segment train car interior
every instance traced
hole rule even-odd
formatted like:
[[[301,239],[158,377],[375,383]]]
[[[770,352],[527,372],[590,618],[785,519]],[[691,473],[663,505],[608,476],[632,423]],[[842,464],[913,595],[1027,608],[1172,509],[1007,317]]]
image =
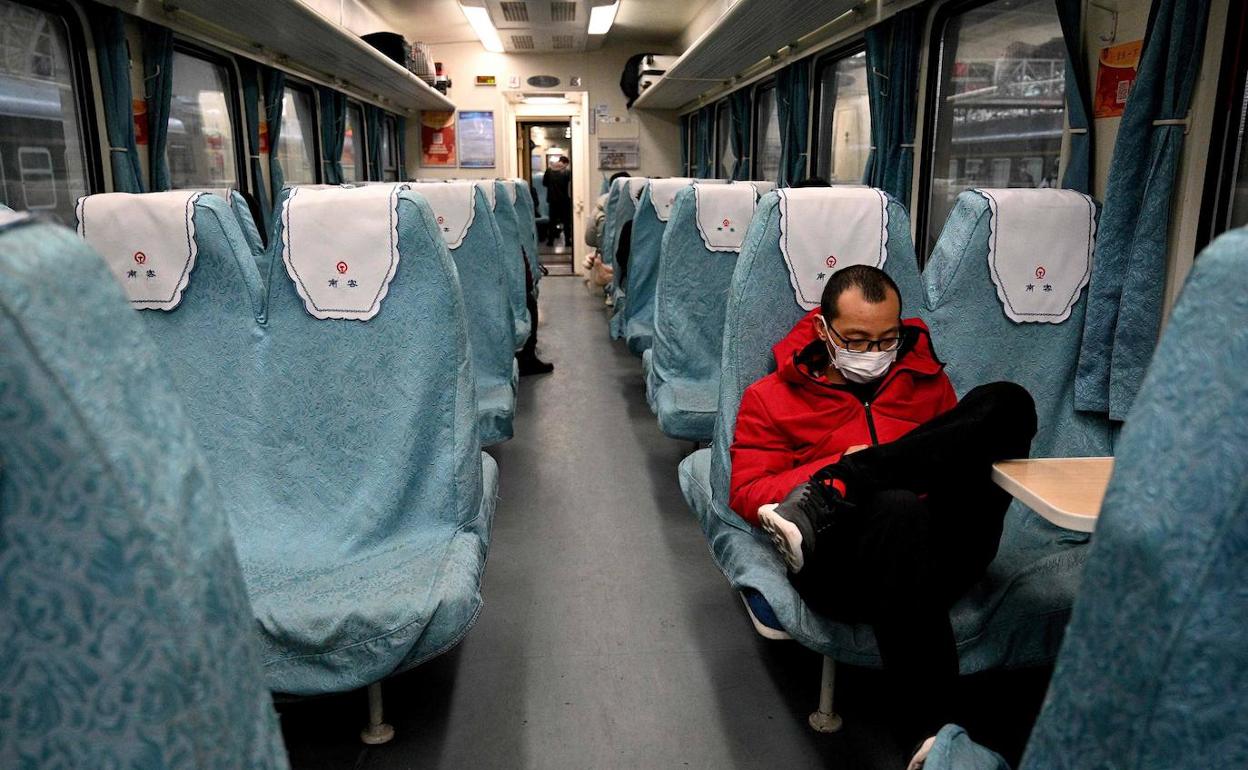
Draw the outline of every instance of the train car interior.
[[[1248,768],[1248,3],[1221,0],[0,0],[0,768],[853,768],[911,770]]]

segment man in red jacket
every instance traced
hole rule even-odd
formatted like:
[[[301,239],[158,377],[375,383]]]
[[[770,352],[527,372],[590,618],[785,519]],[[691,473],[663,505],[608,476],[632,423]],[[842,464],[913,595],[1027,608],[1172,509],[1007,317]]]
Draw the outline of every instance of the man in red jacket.
[[[767,531],[789,568],[791,581],[810,608],[831,618],[872,624],[885,668],[902,687],[917,730],[938,729],[947,717],[940,712],[959,670],[957,653],[948,610],[981,577],[996,553],[1010,496],[990,481],[992,462],[1027,456],[1037,425],[1032,397],[1019,385],[1003,382],[976,387],[959,402],[921,320],[902,319],[900,293],[888,274],[869,266],[852,266],[835,273],[825,286],[820,307],[810,313],[773,349],[778,370],[750,386],[743,395],[731,451],[730,505],[741,517]]]

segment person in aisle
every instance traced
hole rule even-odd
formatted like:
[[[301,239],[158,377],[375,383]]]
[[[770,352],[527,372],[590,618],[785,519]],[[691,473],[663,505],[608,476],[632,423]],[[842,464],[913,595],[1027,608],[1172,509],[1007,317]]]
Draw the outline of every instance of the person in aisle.
[[[609,191],[598,197],[592,215],[585,221],[585,243],[595,250],[587,255],[583,265],[589,276],[588,280],[598,287],[604,287],[610,282],[613,275],[613,269],[604,263],[599,250],[604,236],[606,206],[609,198]],[[631,176],[625,171],[619,171],[611,176],[608,183],[608,189],[615,180]]]
[[[855,264],[836,273],[827,281],[820,303],[773,349],[778,370],[750,386],[743,395],[731,451],[730,507],[769,535],[787,566],[792,584],[813,611],[843,622],[872,624],[884,668],[916,740],[952,720],[947,708],[958,673],[958,657],[948,609],[983,576],[998,547],[1010,495],[991,482],[992,462],[1027,456],[1038,423],[1033,402],[1025,388],[1009,382],[980,385],[958,400],[921,320],[902,318],[901,296],[892,278],[877,268]]]
[[[572,213],[570,160],[565,156],[560,156],[543,174],[543,183],[547,193],[547,201],[549,212],[549,222],[546,233],[546,246],[553,246],[556,229],[562,229],[564,244],[568,247],[572,247]]]

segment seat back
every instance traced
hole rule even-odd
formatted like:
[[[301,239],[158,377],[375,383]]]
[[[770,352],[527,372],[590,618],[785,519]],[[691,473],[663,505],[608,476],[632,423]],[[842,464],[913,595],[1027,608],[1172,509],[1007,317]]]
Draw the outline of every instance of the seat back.
[[[494,216],[499,232],[506,271],[506,281],[515,330],[515,347],[519,349],[529,336],[530,322],[527,302],[525,257],[516,204],[516,187],[511,181],[497,180],[492,183],[494,191]]]
[[[1090,198],[1076,192],[1052,189],[966,191],[959,196],[924,270],[926,307],[935,347],[959,396],[980,383],[1007,379],[1028,388],[1036,403],[1040,426],[1032,445],[1033,456],[1089,456],[1110,454],[1110,426],[1103,417],[1074,411],[1074,377],[1086,304],[1085,287],[1095,233],[1096,205]]]
[[[883,192],[869,188],[830,188],[781,189],[765,194],[758,204],[734,271],[725,314],[718,418],[712,448],[711,481],[715,512],[729,524],[748,531],[749,525],[729,509],[730,447],[741,397],[747,387],[776,368],[771,350],[818,301],[816,286],[831,272],[857,262],[876,264],[883,258],[883,269],[897,282],[902,294],[903,308],[920,308],[921,287],[907,212],[900,203]],[[786,233],[801,231],[810,235],[808,243],[836,243],[862,211],[882,210],[883,229],[878,231],[876,243],[861,245],[820,270],[795,247],[782,243]],[[798,301],[803,289],[808,299]]]
[[[1248,326],[1228,320],[1248,318],[1248,231],[1241,229],[1224,234],[1199,256],[1174,310],[1118,443],[1115,470],[1107,491],[1079,593],[1042,712],[1034,728],[1022,764],[1026,768],[1069,766],[1143,768],[1241,767],[1248,762],[1248,653],[1243,636],[1248,623],[1248,409],[1248,382],[1242,367],[1248,356]]]
[[[621,232],[626,224],[632,221],[640,197],[648,180],[643,177],[621,177],[612,182],[609,190],[607,203],[604,212],[604,228],[599,250],[604,264],[615,265]]]
[[[261,254],[265,249],[265,244],[261,236],[250,202],[240,191],[234,190],[229,195],[230,206],[239,222],[240,226],[249,245],[255,254]]]
[[[0,626],[5,649],[0,684],[9,707],[0,710],[0,766],[174,767],[193,757],[200,766],[284,768],[287,764],[253,632],[255,623],[223,508],[181,399],[160,356],[100,256],[65,228],[16,220],[0,227],[0,427],[6,436],[0,447]]]
[[[528,266],[530,276],[534,286],[539,282],[541,276],[536,221],[536,216],[528,182],[522,179],[512,179],[511,182],[515,188],[515,206],[520,238]]]
[[[412,183],[411,190],[425,198],[433,210],[456,267],[467,311],[473,366],[479,389],[514,382],[514,323],[508,291],[501,236],[483,192],[471,182]]]
[[[652,374],[660,382],[680,378],[695,380],[718,380],[722,349],[724,311],[735,265],[757,203],[756,190],[748,184],[712,185],[697,183],[679,191],[675,198],[663,243],[656,285]]]

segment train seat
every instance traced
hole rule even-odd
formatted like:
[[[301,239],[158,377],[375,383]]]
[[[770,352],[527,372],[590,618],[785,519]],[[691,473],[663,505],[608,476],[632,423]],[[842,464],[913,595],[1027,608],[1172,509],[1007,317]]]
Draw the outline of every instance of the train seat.
[[[525,257],[516,204],[516,187],[509,181],[498,180],[491,183],[494,190],[494,215],[500,234],[505,259],[508,294],[511,305],[515,331],[515,346],[518,351],[524,344],[530,334],[531,322],[527,305],[527,295],[525,275]]]
[[[249,201],[245,195],[237,190],[232,190],[228,198],[230,206],[238,221],[245,237],[254,254],[261,254],[266,247]]]
[[[1082,580],[1092,588],[1078,595],[1045,702],[1025,750],[1021,767],[1233,767],[1248,764],[1248,737],[1242,728],[1248,709],[1248,661],[1242,631],[1248,624],[1248,562],[1242,556],[1248,537],[1248,386],[1241,365],[1248,356],[1248,328],[1226,321],[1248,317],[1248,281],[1243,267],[1248,256],[1248,230],[1236,229],[1220,237],[1197,258],[1117,444],[1115,469],[1103,504]],[[940,733],[925,766],[928,770],[1006,768],[1000,757],[973,743],[959,727],[947,726]]]
[[[410,188],[425,198],[431,206],[455,263],[467,312],[477,395],[481,442],[485,447],[512,438],[518,370],[514,356],[515,328],[508,291],[501,237],[483,190],[471,182],[413,183]]]
[[[624,287],[629,263],[631,248],[633,221],[641,194],[649,180],[643,177],[628,177],[615,180],[612,184],[604,214],[604,230],[599,250],[604,262],[615,270],[609,289],[612,300],[612,313],[609,318],[609,331],[612,339],[621,339],[623,335],[624,309],[627,303]]]
[[[643,353],[648,399],[663,432],[670,437],[694,441],[710,441],[717,412],[724,309],[735,263],[757,203],[755,189],[748,184],[706,185],[699,182],[677,192],[663,244],[655,290],[653,346]]]
[[[358,689],[440,653],[460,640],[480,610],[479,588],[495,501],[497,468],[479,449],[465,305],[445,243],[424,198],[383,185],[352,189],[297,189],[287,194],[281,213],[280,250],[267,277],[260,275],[224,202],[207,195],[195,202],[194,239],[198,245],[197,264],[180,306],[173,312],[144,314],[150,331],[161,346],[223,493],[263,643],[266,680],[272,690],[302,695]],[[364,304],[326,302],[355,274],[367,293]],[[316,251],[359,242],[379,244],[343,258],[323,264]],[[348,222],[367,222],[359,232],[339,238]],[[318,231],[321,220],[335,225]]]
[[[881,665],[870,626],[839,623],[811,612],[790,585],[784,567],[767,538],[731,511],[727,504],[730,470],[730,450],[740,398],[746,387],[774,368],[771,348],[804,313],[817,306],[821,283],[817,274],[828,270],[827,256],[837,256],[837,243],[851,243],[844,221],[864,221],[867,211],[883,205],[886,238],[884,266],[903,292],[903,314],[922,313],[922,287],[913,252],[908,215],[900,203],[870,188],[804,188],[771,192],[760,201],[735,270],[726,313],[719,416],[711,449],[696,452],[680,464],[680,482],[686,498],[700,521],[720,569],[737,589],[752,588],[763,595],[788,633],[804,645],[840,662],[871,667]],[[1023,665],[1051,660],[1061,635],[1061,621],[1047,621],[1050,575],[1062,576],[1082,563],[1077,556],[1062,552],[1017,568],[1011,560],[1020,557],[1005,547],[986,580],[955,606],[951,614],[959,644],[962,672],[971,673],[1006,664]],[[783,243],[798,225],[807,233],[821,229],[823,233]],[[851,261],[841,254],[834,267],[843,267]],[[993,293],[991,306],[1000,311]]]
[[[508,181],[515,187],[514,201],[520,238],[529,272],[535,292],[540,281],[541,275],[537,228],[537,222],[530,190],[529,183],[523,179],[512,179]]]
[[[223,507],[184,405],[157,350],[100,256],[65,228],[10,214],[0,218],[0,426],[0,572],[4,575],[0,601],[5,653],[0,672],[0,756],[6,766],[175,767],[194,757],[199,766],[285,768],[287,763],[254,632],[256,626]]]

